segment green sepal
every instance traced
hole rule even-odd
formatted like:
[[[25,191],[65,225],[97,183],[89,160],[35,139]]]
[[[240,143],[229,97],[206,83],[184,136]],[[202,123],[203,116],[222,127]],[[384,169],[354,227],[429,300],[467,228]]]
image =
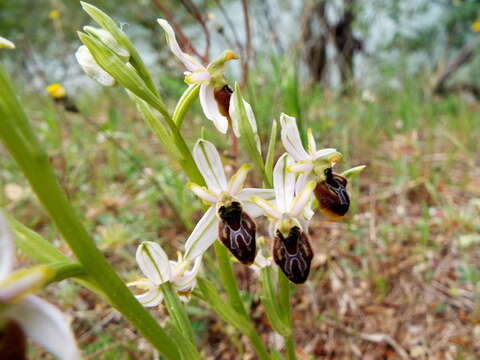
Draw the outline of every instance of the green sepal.
[[[341,173],[341,176],[346,177],[344,178],[350,179],[360,174],[366,167],[366,165],[361,165],[349,169]]]

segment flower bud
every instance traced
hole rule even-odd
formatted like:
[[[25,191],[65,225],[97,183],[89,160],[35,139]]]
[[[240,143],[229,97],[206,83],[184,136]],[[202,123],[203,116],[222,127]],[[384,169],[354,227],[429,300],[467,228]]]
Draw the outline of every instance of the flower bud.
[[[324,170],[325,180],[317,183],[314,192],[319,204],[320,211],[325,215],[331,218],[336,218],[344,216],[349,209],[350,201],[346,188],[348,182],[346,178],[340,175],[333,173],[332,168],[328,168]]]
[[[294,226],[290,228],[286,237],[284,235],[278,228],[276,232],[273,245],[273,257],[275,262],[284,273],[289,280],[296,284],[302,284],[307,280],[310,270],[310,266],[313,256],[313,252],[309,242],[307,234],[298,226]]]
[[[221,241],[240,262],[246,265],[251,265],[254,261],[256,253],[256,225],[252,218],[247,213],[243,211],[240,203],[236,201],[232,201],[231,204],[219,206],[218,213],[220,219],[218,227],[218,236]]]

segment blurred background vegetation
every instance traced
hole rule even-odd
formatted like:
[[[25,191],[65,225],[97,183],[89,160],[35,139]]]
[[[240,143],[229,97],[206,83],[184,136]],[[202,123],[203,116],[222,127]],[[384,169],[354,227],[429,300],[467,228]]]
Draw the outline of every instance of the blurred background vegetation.
[[[297,289],[293,303],[299,359],[355,358],[368,359],[480,359],[480,220],[480,153],[478,143],[480,120],[480,2],[476,0],[294,0],[159,0],[123,1],[91,1],[119,22],[137,46],[171,109],[184,90],[182,67],[169,51],[156,19],[161,16],[173,24],[182,48],[207,62],[228,47],[238,53],[242,60],[228,64],[228,81],[239,81],[256,114],[263,143],[268,139],[271,121],[283,111],[300,119],[313,130],[321,146],[338,148],[346,157],[342,168],[365,163],[369,168],[351,184],[353,207],[347,219],[337,224],[317,217],[312,225],[311,236],[316,255],[308,284]],[[75,32],[89,23],[77,0],[0,0],[0,34],[16,43],[16,51],[1,51],[0,57],[14,79],[26,111],[46,145],[61,182],[99,244],[127,281],[139,276],[134,261],[135,247],[143,240],[161,241],[174,254],[181,246],[200,213],[200,204],[184,189],[185,177],[171,164],[120,88],[101,88],[83,74],[73,55],[80,44]],[[74,329],[88,359],[154,359],[150,348],[113,311],[76,285],[64,282],[48,291],[75,317]],[[0,204],[21,221],[66,249],[9,155],[0,148]],[[205,359],[249,359],[253,356],[240,336],[206,312],[192,306],[188,308],[196,322],[197,335],[202,339]],[[259,303],[253,274],[237,268],[246,299],[266,341],[277,343]],[[187,116],[186,136],[191,144],[201,133],[221,146],[226,160],[230,159],[228,139],[220,137],[198,108]],[[67,90],[68,102],[52,100],[45,87],[58,82]],[[207,261],[206,271],[214,280],[216,268]],[[45,358],[40,349],[33,348],[31,358]]]

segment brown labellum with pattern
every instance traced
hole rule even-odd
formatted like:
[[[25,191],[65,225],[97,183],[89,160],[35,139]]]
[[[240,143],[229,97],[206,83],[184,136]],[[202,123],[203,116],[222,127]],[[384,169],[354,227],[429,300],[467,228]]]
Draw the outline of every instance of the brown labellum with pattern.
[[[2,324],[3,328],[0,328],[0,359],[23,360],[27,360],[27,347],[25,334],[17,322],[10,320],[6,321],[8,322]]]
[[[273,245],[273,257],[275,262],[285,274],[289,280],[296,284],[302,284],[307,280],[310,270],[310,266],[313,256],[313,252],[309,242],[307,234],[297,226],[293,226],[290,230],[287,237],[284,237],[282,233],[277,229]]]
[[[248,265],[252,264],[254,261],[256,253],[256,225],[253,219],[248,214],[244,212],[240,203],[235,201],[233,201],[229,206],[220,206],[218,213],[220,220],[218,227],[218,235],[220,240],[241,263]]]
[[[350,202],[349,196],[346,189],[348,183],[346,178],[333,172],[331,168],[324,169],[326,179],[317,183],[314,193],[319,203],[319,208],[322,213],[331,218],[336,218],[344,216],[347,212],[349,208]]]
[[[229,110],[231,95],[232,97],[233,91],[229,85],[224,85],[222,88],[214,90],[214,97],[217,103],[219,110],[221,114],[229,119],[230,119]]]

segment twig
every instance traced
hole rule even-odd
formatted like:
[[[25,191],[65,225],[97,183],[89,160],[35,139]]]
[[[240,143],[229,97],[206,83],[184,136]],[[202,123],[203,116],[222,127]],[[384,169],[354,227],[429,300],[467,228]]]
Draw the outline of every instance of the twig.
[[[245,31],[246,37],[245,60],[243,63],[243,71],[240,87],[244,87],[248,80],[249,70],[249,64],[251,59],[252,53],[251,35],[250,20],[247,0],[242,0],[242,6],[244,17]]]
[[[200,12],[198,8],[192,1],[188,0],[181,0],[181,1],[184,6],[191,14],[200,24],[202,28],[205,35],[206,45],[204,52],[204,54],[202,58],[205,63],[208,63],[209,59],[210,39],[210,34],[206,23],[205,20]]]
[[[323,320],[326,324],[339,330],[350,336],[358,337],[363,340],[375,343],[382,343],[384,342],[390,345],[397,353],[402,359],[410,359],[409,355],[393,337],[387,334],[379,333],[375,333],[369,334],[358,332],[350,328],[331,319],[327,318],[323,318]]]

